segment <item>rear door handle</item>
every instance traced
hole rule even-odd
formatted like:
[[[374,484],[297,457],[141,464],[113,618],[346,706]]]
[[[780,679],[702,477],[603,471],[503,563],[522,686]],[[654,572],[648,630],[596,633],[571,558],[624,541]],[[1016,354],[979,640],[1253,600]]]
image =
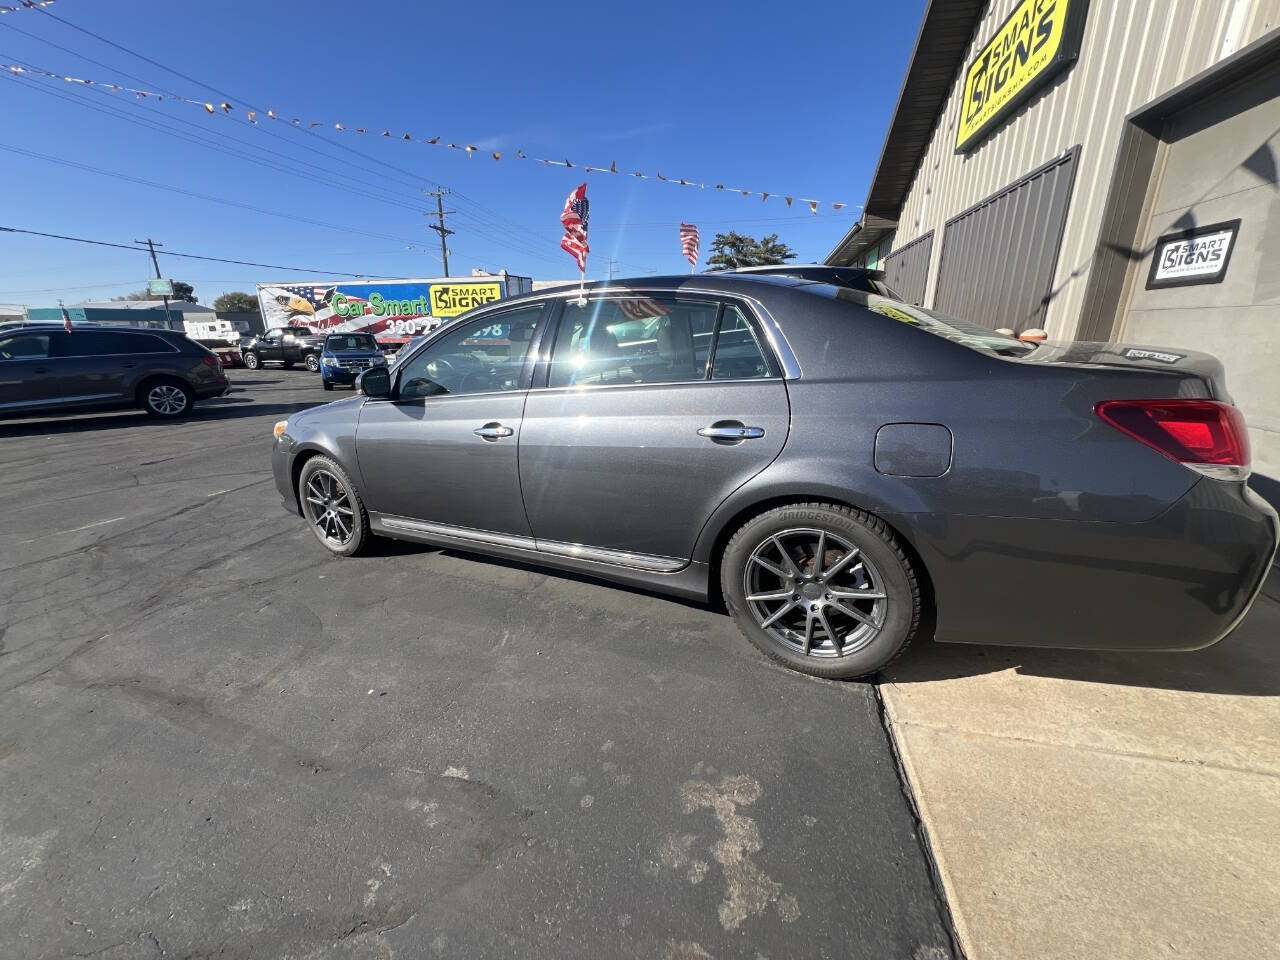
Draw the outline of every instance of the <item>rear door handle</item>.
[[[49,368],[45,367],[34,367],[33,370],[34,373],[42,374],[47,373]]]
[[[477,436],[489,442],[494,442],[501,438],[513,436],[514,430],[497,422],[490,422],[474,430],[473,433]]]
[[[697,430],[698,435],[715,441],[736,441],[761,438],[765,435],[764,429],[756,426],[747,426],[736,422],[720,422]]]

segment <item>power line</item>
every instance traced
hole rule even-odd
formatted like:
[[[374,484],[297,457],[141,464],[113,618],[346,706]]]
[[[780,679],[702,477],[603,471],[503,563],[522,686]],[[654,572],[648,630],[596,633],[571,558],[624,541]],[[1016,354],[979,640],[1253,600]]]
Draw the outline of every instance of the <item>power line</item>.
[[[372,279],[396,279],[390,277],[357,273],[349,271],[335,271],[255,262],[170,251],[166,251],[167,256],[212,262],[332,276]],[[21,234],[128,250],[146,254],[146,247],[90,239],[13,227],[0,226],[0,232]]]
[[[411,244],[415,241],[400,237],[357,230],[345,225],[335,224],[283,212],[270,210],[230,199],[186,190],[178,187],[95,167],[70,160],[23,149],[13,145],[0,143],[1,150],[94,173],[112,178],[211,202],[222,204],[264,215],[272,216],[322,227],[345,233],[362,235],[377,239]]]
[[[145,55],[55,15],[43,8],[36,8],[40,12],[62,24],[205,89],[213,92],[228,101],[237,101],[259,113],[270,113],[244,99],[174,69]],[[412,172],[339,142],[333,141],[308,128],[289,125],[290,129],[297,130],[319,140],[327,145],[338,148],[401,174],[413,180],[425,182],[438,189],[442,189],[444,185],[424,176]],[[507,218],[465,194],[453,191],[456,198],[474,206],[492,221],[489,226],[500,228],[503,224],[529,234],[541,242],[546,239],[527,226]],[[176,95],[160,86],[161,91]]]

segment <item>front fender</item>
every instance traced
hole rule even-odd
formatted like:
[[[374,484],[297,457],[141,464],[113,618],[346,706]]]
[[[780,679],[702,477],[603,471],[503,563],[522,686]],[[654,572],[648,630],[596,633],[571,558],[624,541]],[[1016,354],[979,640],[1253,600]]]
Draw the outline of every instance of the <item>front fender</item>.
[[[302,462],[317,454],[327,456],[336,461],[359,487],[365,484],[355,453],[356,430],[364,397],[354,396],[308,410],[290,417],[285,431],[275,443],[272,453],[272,469],[277,488],[285,499],[298,505],[294,480]]]

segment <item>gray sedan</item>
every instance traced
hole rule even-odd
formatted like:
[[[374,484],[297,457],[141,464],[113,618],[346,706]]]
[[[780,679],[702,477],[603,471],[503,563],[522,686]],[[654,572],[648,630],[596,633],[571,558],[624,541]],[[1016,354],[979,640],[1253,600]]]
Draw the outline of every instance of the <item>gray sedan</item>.
[[[276,425],[274,476],[287,509],[306,519],[324,548],[344,557],[360,553],[378,535],[525,560],[685,597],[723,602],[753,645],[789,667],[825,677],[857,677],[881,668],[927,627],[941,641],[1121,649],[1193,649],[1229,633],[1253,602],[1277,547],[1277,514],[1248,488],[1249,442],[1216,359],[1186,351],[1112,344],[1032,345],[892,299],[878,282],[809,275],[719,274],[650,279],[535,294],[480,309],[437,331],[385,369],[363,373],[359,395],[301,413]]]

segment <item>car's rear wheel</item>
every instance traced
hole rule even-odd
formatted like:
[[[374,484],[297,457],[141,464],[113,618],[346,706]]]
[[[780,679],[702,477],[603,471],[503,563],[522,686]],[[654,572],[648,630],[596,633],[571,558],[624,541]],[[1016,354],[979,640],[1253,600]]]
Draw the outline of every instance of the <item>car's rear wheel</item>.
[[[190,413],[195,401],[194,392],[188,384],[175,378],[167,377],[151,379],[145,382],[139,390],[141,404],[148,414],[154,417],[168,419],[180,417]]]
[[[308,355],[305,359],[304,363],[307,370],[314,373],[319,371],[320,365],[318,357],[314,355]]]
[[[745,636],[767,656],[799,671],[828,678],[854,678],[878,671],[906,648],[919,625],[921,602],[918,581],[907,556],[890,529],[877,517],[847,507],[823,503],[805,503],[774,508],[751,519],[736,532],[725,548],[720,571],[725,602]]]
[[[261,361],[258,355],[253,352],[246,352],[243,356],[243,361],[246,368],[253,370],[259,369],[261,365]]]
[[[298,490],[299,500],[305,516],[314,534],[327,549],[340,556],[352,556],[364,550],[371,538],[367,512],[358,491],[343,468],[329,457],[317,456],[306,462],[299,477]]]

